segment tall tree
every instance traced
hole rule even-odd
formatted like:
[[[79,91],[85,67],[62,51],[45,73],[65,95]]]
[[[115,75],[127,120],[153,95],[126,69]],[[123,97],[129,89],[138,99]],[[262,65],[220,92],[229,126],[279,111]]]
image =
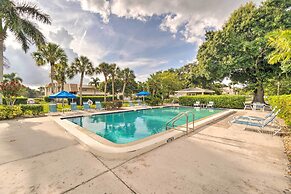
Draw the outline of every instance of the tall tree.
[[[134,81],[135,77],[133,70],[132,70],[128,68],[124,68],[126,69],[121,69],[123,70],[119,71],[119,76],[118,74],[119,79],[121,79],[123,83],[122,90],[123,99],[125,95],[125,90],[128,83],[132,81]]]
[[[50,84],[52,88],[52,93],[54,93],[54,89],[55,71],[55,65],[59,64],[63,64],[67,62],[67,57],[65,52],[59,45],[52,43],[49,43],[40,45],[39,46],[37,51],[32,53],[32,55],[38,66],[42,66],[48,64],[50,65],[50,76],[51,82]]]
[[[104,100],[106,103],[107,98],[106,100],[107,95],[107,91],[108,77],[110,73],[110,68],[108,63],[102,62],[104,63],[99,64],[99,65],[97,70],[101,73],[103,74],[104,78]]]
[[[161,71],[151,75],[150,76],[147,81],[148,85],[151,90],[152,95],[160,95],[162,99],[163,100],[175,91],[181,89],[182,85],[182,84],[179,80],[177,73],[169,71]]]
[[[82,94],[83,80],[85,75],[93,75],[94,73],[94,68],[92,63],[88,58],[84,56],[79,56],[81,57],[75,58],[75,59],[70,68],[71,68],[71,73],[70,78],[74,77],[75,75],[80,74],[80,82],[79,86],[80,96],[80,105],[82,105],[83,104],[82,99]]]
[[[268,79],[274,76],[275,72],[280,68],[280,64],[268,65],[267,57],[271,50],[267,43],[265,36],[268,32],[275,30],[273,29],[286,28],[291,22],[291,16],[290,11],[287,10],[289,4],[287,0],[266,0],[258,8],[252,3],[248,3],[232,13],[230,17],[221,30],[206,33],[206,41],[199,47],[198,56],[199,65],[203,65],[207,70],[212,73],[212,77],[216,77],[219,81],[225,77],[230,77],[231,80],[248,85],[249,87],[253,88],[254,94],[253,102],[259,102],[264,103],[264,82]]]
[[[18,77],[16,73],[11,73],[9,74],[4,74],[4,82],[14,81],[22,83],[23,82],[22,78]]]
[[[43,13],[36,5],[26,3],[16,4],[11,0],[1,0],[0,3],[0,82],[4,81],[3,80],[4,52],[4,42],[7,37],[7,32],[9,31],[13,33],[16,38],[18,42],[20,42],[24,51],[27,52],[31,43],[41,44],[45,42],[45,39],[43,35],[36,26],[30,19],[42,22],[42,23],[49,24],[51,23],[50,19],[48,15]],[[2,94],[0,91],[0,104],[3,104],[2,98]]]
[[[120,70],[118,66],[117,68],[117,65],[113,63],[114,64],[110,64],[109,66],[109,70],[112,83],[112,98],[114,101],[115,97],[115,80],[117,75]]]
[[[287,29],[289,30],[277,30],[272,32],[267,35],[268,43],[269,43],[271,47],[275,48],[275,49],[268,57],[268,61],[270,64],[281,63],[281,68],[284,74],[285,73],[291,72],[291,29]]]
[[[63,92],[64,88],[64,85],[66,82],[67,77],[70,75],[69,68],[66,58],[59,62],[61,63],[56,64],[54,68],[55,68],[54,73],[55,71],[54,79],[57,81],[58,85],[61,85],[61,89]]]

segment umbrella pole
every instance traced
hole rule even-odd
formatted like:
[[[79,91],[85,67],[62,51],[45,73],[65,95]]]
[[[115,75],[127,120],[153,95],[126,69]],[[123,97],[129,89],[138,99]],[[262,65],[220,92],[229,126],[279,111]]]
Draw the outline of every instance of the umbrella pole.
[[[64,97],[62,100],[62,111],[64,114]]]

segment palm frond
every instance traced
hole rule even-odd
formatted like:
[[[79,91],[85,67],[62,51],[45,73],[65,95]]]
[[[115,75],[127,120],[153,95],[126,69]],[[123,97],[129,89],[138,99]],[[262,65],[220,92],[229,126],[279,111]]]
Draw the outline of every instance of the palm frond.
[[[36,5],[27,3],[24,3],[21,5],[16,6],[16,9],[19,14],[23,16],[28,16],[33,19],[35,19],[42,22],[46,24],[51,24],[51,20],[49,16],[49,15],[42,13],[41,11]]]

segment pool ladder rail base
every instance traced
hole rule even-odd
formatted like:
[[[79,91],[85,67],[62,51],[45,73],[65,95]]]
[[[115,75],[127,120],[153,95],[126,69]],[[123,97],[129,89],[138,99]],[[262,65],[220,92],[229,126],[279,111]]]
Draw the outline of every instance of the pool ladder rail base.
[[[166,123],[166,130],[170,129],[171,128],[175,128],[176,130],[180,130],[175,127],[175,122],[184,117],[186,118],[186,132],[188,135],[189,131],[189,116],[192,115],[192,125],[193,125],[192,129],[194,132],[194,125],[195,115],[194,113],[190,111],[185,111],[187,112],[182,112],[177,115],[171,119]],[[181,129],[180,131],[182,131]]]

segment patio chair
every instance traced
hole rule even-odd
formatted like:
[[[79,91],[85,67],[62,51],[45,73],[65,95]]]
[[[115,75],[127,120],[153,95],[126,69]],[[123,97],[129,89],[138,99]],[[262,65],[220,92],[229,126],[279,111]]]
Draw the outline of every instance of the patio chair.
[[[256,109],[264,111],[266,105],[265,104],[256,102],[257,103],[253,103],[252,106],[252,110],[258,110]]]
[[[250,116],[241,116],[235,117],[235,119],[250,120],[258,121],[262,121],[270,117],[275,113],[276,115],[281,111],[279,110],[278,110],[276,114],[275,112],[275,111],[277,107],[276,105],[273,110],[272,108],[272,111],[264,116],[265,117]]]
[[[214,102],[213,101],[209,101],[207,105],[206,104],[206,108],[213,108],[214,106]]]
[[[83,110],[90,110],[90,107],[88,103],[86,102],[84,102],[83,105]]]
[[[280,111],[280,108],[277,112],[270,117],[266,119],[262,120],[245,120],[235,119],[232,121],[230,122],[232,123],[244,125],[247,127],[247,126],[258,127],[256,128],[259,133],[262,133],[263,129],[268,125],[269,125],[269,124],[274,122],[277,115]],[[281,131],[281,127],[279,125],[279,129],[275,131],[273,135],[275,135],[279,132]]]
[[[129,102],[129,106],[132,107],[134,107],[134,105],[131,100],[129,101],[127,102]]]
[[[245,103],[244,101],[243,105],[244,103],[244,109],[245,111],[248,107],[251,111],[253,109],[252,106],[252,104],[250,103]]]
[[[142,106],[141,100],[137,100],[138,106]]]
[[[77,107],[77,103],[72,103],[70,104],[71,106],[71,111],[75,111],[78,110]]]
[[[95,101],[96,109],[97,110],[104,110],[104,107],[103,109],[100,101]]]
[[[57,112],[57,104],[49,104],[49,111],[50,113],[54,113]]]
[[[193,105],[195,107],[200,107],[200,101],[196,101]]]

